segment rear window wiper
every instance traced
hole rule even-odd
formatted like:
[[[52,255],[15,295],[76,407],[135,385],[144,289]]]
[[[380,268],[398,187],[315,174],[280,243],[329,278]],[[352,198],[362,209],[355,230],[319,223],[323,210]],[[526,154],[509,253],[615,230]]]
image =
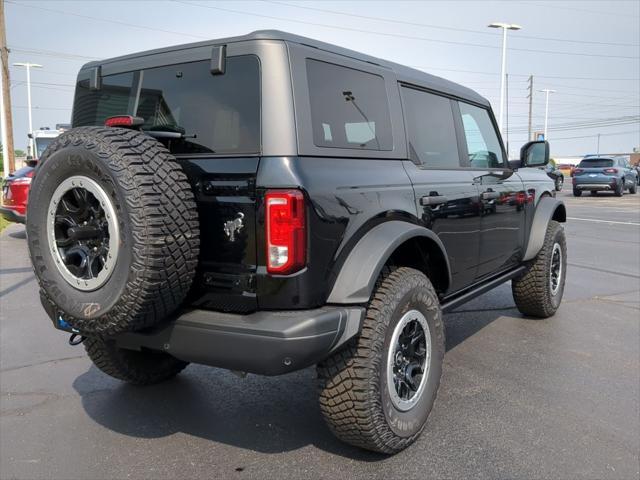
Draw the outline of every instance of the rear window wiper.
[[[160,125],[150,128],[152,129],[142,129],[147,134],[155,138],[180,139],[193,138],[197,138],[197,134],[188,135],[185,133],[185,129],[177,125]]]

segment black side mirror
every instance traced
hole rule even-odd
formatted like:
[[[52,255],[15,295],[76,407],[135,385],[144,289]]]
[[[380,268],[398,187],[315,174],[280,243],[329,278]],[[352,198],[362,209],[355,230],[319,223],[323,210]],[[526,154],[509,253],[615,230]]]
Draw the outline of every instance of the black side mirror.
[[[550,157],[550,152],[549,143],[546,141],[532,141],[527,143],[521,148],[520,155],[520,162],[522,167],[540,167],[548,164]]]

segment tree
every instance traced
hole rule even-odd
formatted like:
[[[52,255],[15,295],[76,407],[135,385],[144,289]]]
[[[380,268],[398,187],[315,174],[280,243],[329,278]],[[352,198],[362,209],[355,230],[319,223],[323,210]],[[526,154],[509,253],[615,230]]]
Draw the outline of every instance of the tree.
[[[25,151],[18,149],[17,149],[13,152],[15,153],[15,157],[25,157],[26,155]]]

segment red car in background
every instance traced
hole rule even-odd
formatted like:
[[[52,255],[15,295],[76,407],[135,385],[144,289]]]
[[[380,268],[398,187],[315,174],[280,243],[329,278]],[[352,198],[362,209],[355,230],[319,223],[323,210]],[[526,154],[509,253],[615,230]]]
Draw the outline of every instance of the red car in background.
[[[35,168],[30,166],[26,166],[17,170],[4,179],[2,186],[2,203],[0,206],[0,214],[7,220],[12,222],[25,223],[28,195]]]

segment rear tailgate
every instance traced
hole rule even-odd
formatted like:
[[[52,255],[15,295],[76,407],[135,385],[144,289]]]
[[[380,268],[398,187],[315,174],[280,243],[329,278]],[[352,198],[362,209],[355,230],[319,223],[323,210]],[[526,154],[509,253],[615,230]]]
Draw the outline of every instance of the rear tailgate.
[[[197,307],[236,312],[249,312],[257,309],[255,289],[256,257],[256,211],[255,182],[260,156],[260,66],[257,57],[250,55],[227,57],[223,74],[211,74],[211,59],[175,64],[175,59],[169,55],[164,66],[163,58],[154,56],[152,66],[131,71],[132,65],[149,65],[148,59],[128,60],[124,63],[110,62],[100,70],[93,64],[79,73],[74,102],[73,127],[88,125],[103,125],[107,117],[128,115],[143,118],[142,129],[165,145],[183,166],[196,195],[201,233],[200,258],[196,280],[191,296],[191,304]],[[92,75],[101,72],[109,72],[96,82]]]
[[[201,239],[199,269],[191,304],[198,307],[237,312],[249,312],[257,309],[255,284],[256,262],[256,199],[255,180],[259,161],[258,157],[236,158],[213,158],[181,159],[183,165],[195,192],[199,216]]]

